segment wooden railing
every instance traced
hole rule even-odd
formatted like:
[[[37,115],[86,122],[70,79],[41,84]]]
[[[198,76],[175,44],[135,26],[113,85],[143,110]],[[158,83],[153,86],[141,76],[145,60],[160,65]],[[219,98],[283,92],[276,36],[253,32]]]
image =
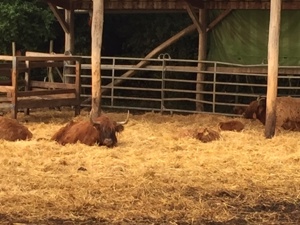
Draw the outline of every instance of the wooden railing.
[[[80,84],[81,62],[81,58],[79,57],[60,55],[52,55],[50,54],[46,56],[10,56],[0,55],[0,76],[2,81],[0,81],[0,92],[2,96],[0,100],[0,108],[2,107],[10,108],[12,118],[17,118],[18,109],[24,109],[27,114],[31,108],[57,107],[62,106],[74,106],[76,116],[80,113]],[[65,61],[69,61],[74,62],[75,68],[75,76],[74,83],[69,83],[53,82],[34,80],[31,74],[32,69],[38,68],[57,67],[63,67]],[[20,74],[24,74],[24,78],[22,80]],[[21,84],[23,88],[21,89]]]

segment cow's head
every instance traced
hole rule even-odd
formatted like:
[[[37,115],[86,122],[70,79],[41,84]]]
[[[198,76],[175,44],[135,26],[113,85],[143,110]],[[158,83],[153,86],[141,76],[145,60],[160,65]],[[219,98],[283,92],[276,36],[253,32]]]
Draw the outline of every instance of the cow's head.
[[[259,96],[255,101],[252,101],[246,109],[243,115],[244,118],[251,119],[257,119],[264,124],[265,124],[266,116],[266,98],[263,98]]]
[[[116,133],[120,133],[124,130],[124,126],[123,125],[127,123],[129,120],[129,111],[128,111],[126,120],[125,121],[119,122],[113,121],[106,116],[107,115],[102,115],[94,119],[90,115],[90,120],[93,125],[97,130],[99,134],[99,145],[104,145],[108,147],[113,147],[117,144],[117,140]]]
[[[247,106],[235,106],[233,109],[234,114],[243,115],[247,108]]]

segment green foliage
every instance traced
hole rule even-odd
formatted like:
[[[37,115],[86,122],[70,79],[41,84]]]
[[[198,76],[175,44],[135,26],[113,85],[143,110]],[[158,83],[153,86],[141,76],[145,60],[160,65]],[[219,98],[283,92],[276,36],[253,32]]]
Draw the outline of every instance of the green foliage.
[[[53,26],[55,19],[47,4],[38,0],[2,0],[0,3],[0,54],[11,54],[11,43],[14,42],[16,43],[18,49],[41,50],[39,49],[44,48],[45,42],[49,46],[49,41],[55,37],[53,30]]]

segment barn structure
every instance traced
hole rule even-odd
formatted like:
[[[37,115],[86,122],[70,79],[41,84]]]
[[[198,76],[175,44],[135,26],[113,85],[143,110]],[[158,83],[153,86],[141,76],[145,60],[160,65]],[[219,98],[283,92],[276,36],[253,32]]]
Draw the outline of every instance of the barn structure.
[[[133,68],[149,68],[146,61],[162,56],[164,63],[167,59],[163,53],[164,49],[184,36],[195,32],[199,34],[198,51],[197,59],[192,66],[177,66],[175,71],[184,71],[196,73],[195,84],[195,106],[197,111],[202,111],[206,101],[203,97],[205,92],[203,88],[205,81],[205,74],[210,73],[214,75],[221,73],[227,74],[242,73],[268,74],[268,116],[266,131],[266,136],[272,137],[274,128],[274,115],[275,99],[277,95],[277,76],[278,72],[283,75],[300,75],[300,69],[297,67],[300,61],[298,57],[294,57],[296,51],[291,51],[284,55],[278,56],[279,44],[279,32],[281,13],[288,12],[288,17],[297,16],[293,12],[300,8],[300,0],[276,0],[272,1],[262,0],[244,0],[240,1],[232,0],[157,0],[150,1],[144,0],[107,0],[103,1],[81,0],[42,0],[47,3],[57,19],[65,33],[65,51],[74,52],[74,20],[75,12],[79,10],[85,10],[93,17],[92,29],[100,29],[96,32],[92,32],[92,41],[97,48],[92,47],[92,55],[96,53],[99,57],[94,60],[95,65],[100,65],[92,73],[93,77],[97,75],[97,81],[93,83],[93,89],[99,89],[100,66],[101,48],[97,46],[101,32],[101,19],[104,13],[109,11],[146,12],[185,12],[191,17],[191,24],[155,48],[142,60],[132,67],[128,68],[122,77],[130,77],[134,75]],[[233,29],[237,23],[239,30],[249,26],[250,32],[245,36],[239,36],[240,33]],[[238,66],[226,63],[218,67],[214,64],[208,64],[205,60],[212,60],[236,63]],[[251,17],[250,21],[263,24],[261,30],[255,30],[256,26],[251,27],[251,23],[244,19]],[[287,29],[298,29],[295,23],[294,26],[286,25]],[[252,14],[253,10],[265,13],[255,13],[255,20]],[[208,32],[213,34],[208,43]],[[113,84],[118,85],[121,80],[115,80]],[[283,67],[278,68],[278,59]],[[292,42],[286,41],[284,48]],[[164,70],[169,68],[164,64]],[[98,90],[97,95],[102,95]],[[247,38],[248,44],[244,43]],[[260,66],[256,61],[259,60]],[[99,7],[103,8],[102,12]]]

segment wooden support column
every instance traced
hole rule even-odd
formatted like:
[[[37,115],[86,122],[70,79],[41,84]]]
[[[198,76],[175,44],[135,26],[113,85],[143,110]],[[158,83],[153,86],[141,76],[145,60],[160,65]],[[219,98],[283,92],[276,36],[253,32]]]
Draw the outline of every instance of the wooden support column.
[[[11,71],[12,79],[12,90],[11,95],[12,101],[11,99],[12,106],[11,113],[11,117],[15,119],[17,118],[17,114],[18,110],[17,103],[18,85],[18,81],[17,83],[18,77],[18,72],[19,74],[18,67],[18,61],[16,56],[14,56],[12,60],[12,73]]]
[[[102,35],[103,31],[104,11],[104,0],[96,0],[98,1],[93,1],[93,6],[92,27],[91,31],[92,41],[91,50],[92,80],[92,107],[91,112],[90,114],[92,118],[95,118],[99,116],[101,111],[101,57]]]
[[[74,33],[74,10],[72,9],[70,10],[65,10],[65,21],[69,28],[69,32],[66,32],[65,30],[65,52],[69,52],[73,54],[74,52],[74,38],[75,40]],[[74,83],[74,78],[66,77],[64,77],[64,81],[67,83]],[[63,71],[67,74],[72,74],[74,73],[74,69],[72,72],[71,68],[68,68]],[[66,63],[70,63],[72,62],[68,62]]]
[[[75,81],[76,97],[75,113],[75,117],[76,116],[80,114],[80,102],[81,86],[81,79],[80,81],[81,73],[81,61],[79,60],[76,61],[75,72],[76,76]]]
[[[69,28],[69,32],[65,32],[65,51],[70,51],[72,54],[74,50],[74,16],[74,10],[65,10],[65,21]]]
[[[207,43],[207,34],[206,30],[207,22],[207,10],[205,9],[200,9],[199,12],[199,21],[203,28],[199,34],[198,54],[198,62],[199,60],[198,66],[199,70],[204,71],[206,67],[204,63],[200,62],[206,59]],[[203,91],[204,87],[203,83],[205,74],[200,72],[201,73],[197,73],[197,78],[196,91],[199,92]],[[196,97],[196,101],[197,99],[196,106],[196,110],[198,111],[202,111],[204,110],[204,106],[202,102],[200,101],[204,99],[204,98],[203,94],[197,92]]]
[[[275,135],[276,117],[276,100],[277,96],[278,74],[278,69],[279,47],[280,26],[281,10],[281,0],[271,0],[270,13],[269,35],[268,46],[268,71],[267,94],[266,118],[265,131],[265,138],[271,138]]]

